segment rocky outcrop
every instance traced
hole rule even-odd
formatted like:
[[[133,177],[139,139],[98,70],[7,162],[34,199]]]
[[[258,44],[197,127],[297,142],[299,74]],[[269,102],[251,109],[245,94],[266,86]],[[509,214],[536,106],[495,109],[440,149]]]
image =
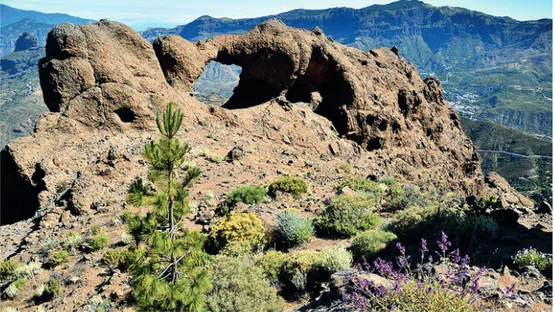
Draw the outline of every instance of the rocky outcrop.
[[[434,78],[420,79],[415,68],[389,49],[381,49],[365,52],[338,44],[318,30],[311,32],[291,28],[276,20],[270,20],[259,25],[246,34],[238,36],[226,35],[213,38],[195,45],[178,36],[170,36],[154,41],[154,47],[167,80],[175,88],[190,91],[195,80],[201,75],[204,64],[212,60],[227,64],[234,64],[242,67],[240,81],[225,108],[244,108],[259,104],[279,96],[290,102],[306,102],[311,104],[315,112],[327,118],[332,122],[339,134],[356,142],[379,159],[388,159],[387,170],[409,176],[414,168],[424,168],[433,167],[439,177],[455,182],[467,192],[477,192],[482,186],[478,158],[471,143],[462,132],[457,112],[444,101],[439,81]]]
[[[170,100],[186,112],[184,140],[203,146],[207,144],[206,131],[227,138],[219,143],[226,153],[235,146],[258,151],[269,163],[287,157],[287,166],[309,162],[315,167],[329,167],[329,161],[354,162],[361,175],[394,176],[424,184],[432,183],[442,189],[480,195],[486,192],[478,158],[473,146],[461,129],[457,112],[444,101],[439,81],[433,78],[421,79],[413,66],[388,48],[365,52],[336,43],[318,30],[312,32],[291,28],[276,20],[264,22],[245,34],[219,36],[204,42],[192,43],[175,36],[158,39],[151,45],[131,28],[119,23],[103,20],[97,23],[81,25],[60,24],[51,31],[47,40],[46,57],[38,64],[44,99],[51,112],[41,117],[33,136],[14,141],[2,157],[9,157],[13,170],[29,191],[27,195],[40,198],[35,208],[43,212],[63,207],[74,217],[102,208],[124,205],[125,186],[136,176],[144,174],[146,168],[140,156],[143,144],[155,133],[154,116]],[[242,66],[241,80],[226,108],[210,107],[197,101],[191,93],[193,83],[201,75],[205,65],[212,60]],[[303,162],[292,160],[290,148],[304,158]],[[40,189],[32,177],[40,167]],[[16,208],[3,204],[2,213]],[[271,163],[267,170],[277,170]]]
[[[531,210],[528,208],[534,207],[534,203],[530,199],[514,190],[505,179],[498,174],[494,172],[489,172],[485,179],[487,184],[493,191],[495,198],[497,198],[499,206],[503,209],[512,208],[518,207],[521,212],[527,213],[531,213]]]
[[[32,34],[25,32],[17,39],[15,43],[15,47],[14,52],[28,50],[30,49],[39,47],[39,43],[37,37]]]

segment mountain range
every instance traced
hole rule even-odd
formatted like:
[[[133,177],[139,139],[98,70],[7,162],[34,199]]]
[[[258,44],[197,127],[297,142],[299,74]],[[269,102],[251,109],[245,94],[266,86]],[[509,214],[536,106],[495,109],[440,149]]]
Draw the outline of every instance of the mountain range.
[[[21,10],[6,5],[0,4],[0,57],[12,52],[17,39],[24,31],[34,35],[44,44],[47,35],[54,25],[66,22],[77,24],[90,23],[95,21],[65,14],[55,13],[44,13],[36,11]]]
[[[319,28],[328,36],[338,42],[364,50],[385,46],[389,47],[396,46],[403,57],[415,64],[422,76],[433,75],[439,77],[445,91],[444,96],[462,115],[474,119],[484,119],[542,136],[551,137],[552,119],[552,46],[552,20],[519,21],[506,17],[497,17],[461,8],[431,6],[423,2],[411,0],[394,2],[386,5],[373,5],[362,9],[334,8],[323,10],[295,10],[271,16],[242,19],[218,18],[203,16],[187,24],[171,28],[152,28],[140,33],[151,42],[157,37],[171,34],[178,35],[192,41],[203,40],[221,34],[238,34],[246,32],[260,22],[273,18],[281,19],[286,25],[307,29]],[[8,74],[3,70],[1,74],[4,81],[11,82],[2,85],[0,92],[3,98],[0,103],[2,115],[0,122],[4,135],[0,143],[4,144],[13,138],[30,132],[33,122],[46,108],[42,103],[36,68],[27,66],[24,71]],[[85,23],[93,21],[63,14],[46,14],[34,11],[25,11],[2,5],[1,52],[7,58],[28,62],[32,59],[38,59],[44,52],[40,48],[31,59],[27,53],[7,56],[13,49],[15,42],[23,31],[36,35],[40,44],[44,46],[47,33],[55,24],[60,22]],[[239,80],[240,67],[227,68],[215,62],[206,67],[205,74],[196,82],[195,89],[207,103],[224,103],[231,95]]]
[[[381,47],[398,47],[400,54],[416,65],[421,75],[435,75],[442,81],[447,100],[464,115],[476,119],[485,119],[533,133],[551,136],[552,44],[552,20],[518,21],[508,17],[498,17],[461,8],[445,7],[435,7],[420,1],[399,1],[384,5],[373,5],[362,9],[334,8],[323,10],[295,10],[276,15],[244,19],[217,18],[202,16],[190,23],[170,29],[154,28],[141,32],[146,39],[153,40],[159,36],[174,34],[192,41],[203,40],[221,34],[238,34],[246,32],[259,23],[270,18],[278,18],[289,26],[307,29],[318,27],[327,35],[343,44],[365,50]],[[217,76],[207,80],[219,85]]]

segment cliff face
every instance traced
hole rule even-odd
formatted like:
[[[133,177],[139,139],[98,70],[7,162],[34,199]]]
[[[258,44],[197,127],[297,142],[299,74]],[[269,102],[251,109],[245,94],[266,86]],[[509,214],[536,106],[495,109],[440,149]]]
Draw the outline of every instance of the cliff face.
[[[2,223],[10,223],[32,215],[37,210],[77,216],[106,207],[123,204],[126,185],[136,176],[144,174],[146,168],[140,157],[142,146],[154,132],[153,114],[171,100],[186,112],[184,140],[202,146],[210,145],[203,133],[219,134],[227,139],[218,143],[218,149],[226,151],[237,145],[254,151],[268,162],[282,160],[281,148],[292,148],[303,155],[303,159],[318,166],[329,166],[329,161],[354,163],[361,175],[396,176],[418,183],[433,183],[443,189],[478,195],[485,193],[478,157],[470,140],[463,134],[456,111],[443,101],[441,85],[435,78],[420,79],[413,66],[399,57],[395,50],[381,49],[364,52],[338,44],[316,29],[312,32],[291,28],[276,20],[270,20],[239,36],[219,36],[204,42],[192,43],[174,35],[156,40],[153,46],[126,25],[108,21],[79,26],[64,24],[55,27],[48,37],[45,58],[38,64],[45,101],[51,112],[42,116],[33,136],[13,141],[2,154],[2,162],[8,164],[2,174]],[[204,66],[211,60],[242,66],[241,80],[226,108],[210,107],[197,101],[190,93],[194,81],[202,74]],[[17,209],[21,196],[34,205],[26,205],[27,211]]]

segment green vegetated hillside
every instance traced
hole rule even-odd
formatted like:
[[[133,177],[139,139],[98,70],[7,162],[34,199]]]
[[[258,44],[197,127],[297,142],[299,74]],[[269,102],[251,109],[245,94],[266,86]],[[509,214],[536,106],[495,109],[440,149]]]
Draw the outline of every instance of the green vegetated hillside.
[[[50,14],[33,11],[21,10],[0,4],[0,78],[2,82],[0,86],[0,145],[3,146],[15,138],[30,134],[40,114],[47,111],[43,99],[39,81],[37,63],[44,55],[44,48],[34,48],[30,50],[13,52],[15,47],[15,43],[22,34],[26,32],[36,37],[41,47],[45,45],[48,33],[56,24],[67,22],[78,24],[87,23],[95,21],[63,14]]]
[[[461,8],[435,7],[419,1],[399,1],[385,5],[374,5],[361,9],[337,8],[322,10],[295,10],[272,16],[244,19],[216,18],[203,16],[188,24],[171,29],[156,28],[144,31],[142,35],[151,40],[161,35],[176,34],[192,41],[202,40],[221,34],[235,34],[248,31],[257,24],[270,18],[280,18],[286,25],[310,30],[317,26],[336,41],[364,50],[385,46],[397,46],[402,56],[415,63],[422,75],[435,75],[439,77],[446,91],[445,96],[462,114],[479,119],[485,119],[533,133],[551,135],[552,47],[552,19],[522,22],[506,17],[497,17]],[[218,84],[220,80],[231,80],[226,77],[212,76],[213,72],[208,72],[204,83]]]
[[[478,121],[462,118],[463,129],[480,152],[482,160],[482,168],[484,172],[494,171],[505,177],[514,188],[530,197],[537,202],[545,201],[552,202],[552,142],[541,140],[518,130],[505,127],[486,121]],[[500,153],[495,151],[505,151],[510,153]]]
[[[40,114],[47,111],[47,107],[44,103],[39,81],[37,64],[40,58],[44,57],[44,48],[35,48],[28,50],[14,52],[0,59],[0,78],[1,82],[0,87],[0,145],[3,146],[15,138],[30,134]]]
[[[200,77],[194,85],[193,90],[197,92],[196,97],[204,103],[215,104],[219,104],[224,103],[232,96],[234,87],[239,83],[239,75],[241,71],[241,67],[234,65],[224,66],[220,66],[218,62],[210,62],[204,69],[205,74]],[[210,80],[213,77],[218,79]]]

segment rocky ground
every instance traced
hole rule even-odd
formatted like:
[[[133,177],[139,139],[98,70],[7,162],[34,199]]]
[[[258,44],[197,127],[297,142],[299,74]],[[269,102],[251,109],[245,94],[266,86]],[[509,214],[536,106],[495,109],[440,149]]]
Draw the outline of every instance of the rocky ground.
[[[118,217],[124,209],[131,209],[125,199],[129,184],[136,177],[146,177],[147,165],[140,155],[146,142],[156,137],[154,114],[170,100],[185,112],[184,129],[178,137],[193,148],[188,159],[202,170],[202,175],[191,194],[193,210],[188,226],[202,231],[216,220],[215,211],[219,202],[237,186],[269,183],[281,175],[301,176],[310,184],[310,192],[298,200],[284,196],[263,204],[236,208],[255,212],[269,228],[273,225],[276,213],[286,208],[297,208],[309,216],[316,216],[341,180],[347,177],[394,176],[400,181],[433,187],[442,192],[454,192],[461,196],[494,196],[501,203],[496,217],[504,222],[498,250],[492,254],[492,284],[516,279],[520,293],[512,308],[545,310],[551,307],[550,280],[531,269],[520,271],[506,269],[507,257],[523,247],[533,246],[551,253],[551,213],[536,214],[530,201],[516,192],[499,176],[483,177],[473,145],[462,132],[457,112],[444,102],[440,83],[432,78],[422,80],[411,65],[389,49],[364,52],[335,43],[318,30],[311,32],[289,28],[277,21],[265,22],[242,36],[221,36],[196,44],[177,37],[161,38],[151,45],[131,29],[119,23],[103,21],[95,24],[76,26],[65,24],[58,26],[50,33],[45,57],[40,64],[41,87],[50,112],[41,117],[32,136],[14,140],[2,153],[2,227],[0,233],[0,257],[44,263],[43,246],[50,241],[64,242],[70,233],[79,232],[85,237],[100,229],[110,237],[110,246],[121,244],[126,227]],[[45,267],[16,299],[2,302],[1,306],[32,310],[38,307],[30,300],[36,287],[55,275],[66,282],[59,297],[38,306],[49,311],[84,310],[99,298],[108,299],[123,311],[129,291],[129,275],[101,266],[102,251],[75,250],[67,263],[53,267]],[[210,59],[243,67],[239,85],[229,103],[222,107],[207,105],[196,100],[191,92],[193,84]],[[303,248],[318,249],[350,242],[315,238]],[[289,309],[297,309],[307,301],[290,303]],[[223,159],[233,150],[231,160]]]

